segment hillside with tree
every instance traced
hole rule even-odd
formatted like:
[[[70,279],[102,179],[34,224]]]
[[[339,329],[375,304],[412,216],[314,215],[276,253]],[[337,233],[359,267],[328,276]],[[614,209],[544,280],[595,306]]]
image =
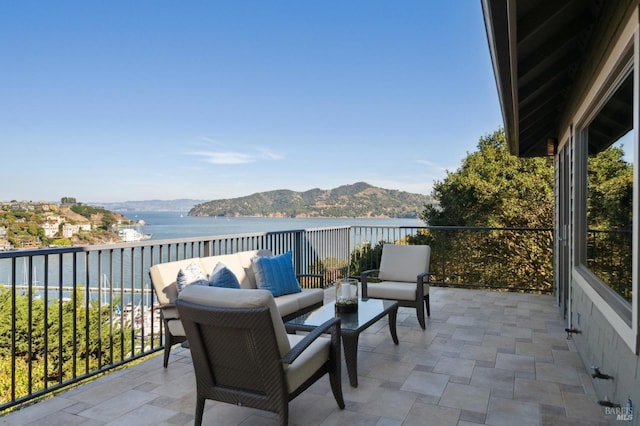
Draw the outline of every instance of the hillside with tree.
[[[0,203],[0,249],[17,249],[36,248],[46,246],[62,246],[100,244],[121,241],[118,232],[117,225],[129,223],[128,219],[118,213],[101,208],[77,203],[74,198],[64,197],[60,204],[44,202],[31,202],[13,201]]]
[[[288,190],[279,190],[257,193],[243,197],[228,199],[215,200],[196,205],[189,213],[190,216],[212,216],[233,217],[244,216],[267,217],[349,217],[372,218],[415,218],[431,200],[429,196],[401,191],[385,189],[373,186],[364,182],[359,182],[354,184],[341,186],[330,190],[314,189],[303,192],[299,192]]]

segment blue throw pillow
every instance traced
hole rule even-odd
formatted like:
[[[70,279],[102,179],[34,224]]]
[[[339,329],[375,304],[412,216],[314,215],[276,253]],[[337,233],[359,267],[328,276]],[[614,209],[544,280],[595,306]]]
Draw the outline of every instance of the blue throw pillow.
[[[178,292],[182,291],[186,286],[191,285],[208,285],[208,281],[205,274],[197,263],[193,262],[183,269],[180,269],[177,275],[176,281],[176,285]]]
[[[256,280],[256,286],[261,289],[270,290],[274,297],[293,293],[302,292],[293,268],[292,256],[292,252],[290,251],[279,256],[267,257],[258,257],[252,258],[252,268],[254,272]]]
[[[218,262],[213,270],[209,279],[209,286],[228,288],[240,289],[241,287],[237,278],[233,272],[225,266],[222,262]]]

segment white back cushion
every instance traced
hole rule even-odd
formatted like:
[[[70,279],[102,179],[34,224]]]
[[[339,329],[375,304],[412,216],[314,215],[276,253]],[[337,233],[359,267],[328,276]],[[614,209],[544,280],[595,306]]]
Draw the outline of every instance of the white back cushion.
[[[426,245],[407,245],[385,244],[383,248],[379,274],[379,279],[391,281],[416,282],[417,275],[429,272],[430,252],[430,246]]]
[[[256,289],[252,290],[197,286],[188,286],[178,295],[179,299],[208,306],[224,307],[229,308],[252,308],[265,306],[269,308],[279,350],[282,357],[290,350],[290,345],[283,322],[272,295],[270,291]]]
[[[176,261],[161,263],[154,265],[150,268],[150,275],[158,300],[160,304],[173,303],[177,297],[178,293],[176,285],[177,276],[180,269],[186,268],[193,262],[199,263],[198,257],[193,259],[187,259]]]
[[[242,282],[245,274],[236,254],[230,254],[228,255],[220,255],[204,257],[200,258],[203,268],[207,274],[209,276],[219,262],[225,265],[236,277],[241,287],[244,287]]]
[[[244,251],[232,254],[211,256],[199,258],[206,273],[210,274],[218,262],[222,262],[226,267],[234,273],[240,285],[244,289],[253,289],[257,288],[256,283],[255,276],[252,269],[251,258],[258,256],[271,256],[271,252],[264,250],[254,250],[250,251]]]

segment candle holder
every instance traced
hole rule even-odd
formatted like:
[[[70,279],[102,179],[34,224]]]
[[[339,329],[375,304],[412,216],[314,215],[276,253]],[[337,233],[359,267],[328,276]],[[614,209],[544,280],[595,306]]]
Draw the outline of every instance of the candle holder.
[[[351,278],[343,278],[337,280],[335,284],[336,292],[336,300],[335,304],[337,312],[342,313],[356,312],[358,308],[358,280]]]

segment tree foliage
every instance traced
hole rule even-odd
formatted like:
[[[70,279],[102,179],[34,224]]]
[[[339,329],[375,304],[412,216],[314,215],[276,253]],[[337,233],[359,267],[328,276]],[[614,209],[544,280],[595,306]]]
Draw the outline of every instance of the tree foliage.
[[[469,154],[463,161],[462,166],[454,172],[448,172],[445,179],[434,183],[432,196],[439,204],[426,206],[419,217],[431,226],[540,227],[546,228],[553,226],[553,166],[550,159],[542,158],[519,158],[509,153],[503,129],[480,139],[477,151]]]
[[[109,306],[102,306],[97,302],[92,302],[86,308],[84,294],[78,291],[71,301],[59,303],[57,300],[47,306],[43,299],[31,299],[26,295],[17,294],[15,300],[10,290],[2,288],[0,294],[0,366],[10,365],[12,356],[15,357],[16,397],[27,396],[30,368],[32,379],[32,391],[43,389],[50,382],[61,382],[87,373],[92,370],[118,362],[131,350],[133,336],[131,324],[127,323],[121,326],[113,321]],[[11,400],[11,369],[2,368],[0,375],[0,396],[2,403]],[[15,302],[15,311],[11,308]]]
[[[633,273],[632,267],[633,263],[632,235],[633,219],[633,165],[626,161],[623,147],[615,144],[588,159],[587,172],[587,223],[589,235],[587,246],[587,265],[600,279],[628,301],[632,301]]]
[[[523,289],[546,292],[551,290],[553,275],[551,230],[530,232],[521,228],[551,228],[553,224],[553,164],[549,158],[519,158],[509,153],[504,131],[498,130],[479,140],[477,151],[469,153],[458,170],[448,173],[444,180],[435,182],[432,197],[439,203],[425,207],[420,216],[429,226],[456,227],[469,227],[461,229],[452,228],[438,230],[434,229],[411,239],[432,245],[432,270],[443,283],[494,287],[498,282],[507,284],[511,290]],[[443,257],[448,261],[445,268],[442,261]],[[540,283],[537,287],[531,287],[533,282]],[[542,239],[540,232],[546,233]],[[473,229],[479,226],[486,229]]]
[[[593,229],[609,230],[616,229],[625,229],[630,230],[632,226],[633,174],[633,167],[624,158],[625,153],[622,147],[610,146],[609,148],[588,159],[588,193],[587,206],[588,228]]]

